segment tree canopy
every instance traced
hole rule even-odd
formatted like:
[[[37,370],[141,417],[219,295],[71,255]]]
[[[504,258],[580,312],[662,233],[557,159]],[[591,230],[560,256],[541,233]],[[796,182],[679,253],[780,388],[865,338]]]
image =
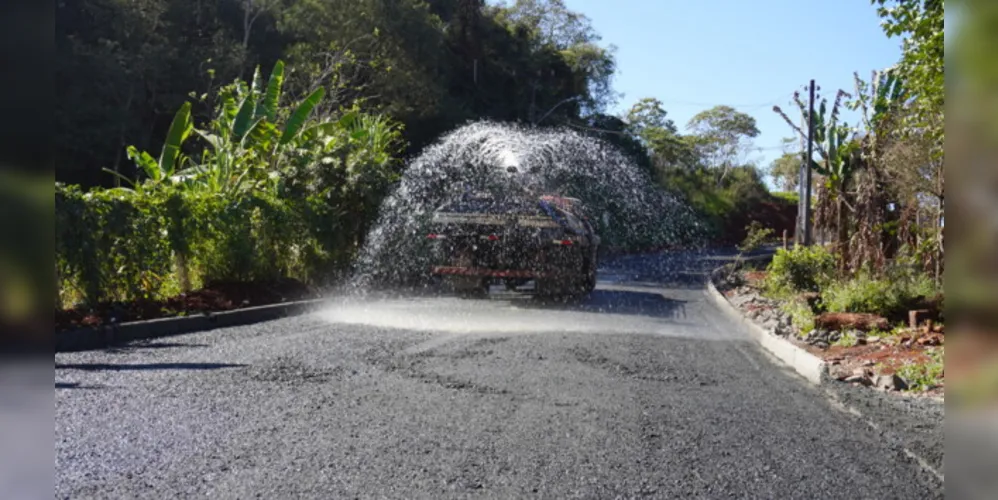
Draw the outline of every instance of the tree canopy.
[[[945,96],[944,81],[944,0],[871,0],[882,20],[881,25],[888,37],[902,37],[902,56],[897,66],[901,78],[911,92],[914,105],[908,124],[910,129],[928,129],[940,146],[938,151],[940,155],[943,132],[941,120],[936,119],[943,114]]]
[[[445,131],[470,119],[534,122],[544,119],[543,125],[585,124],[586,117],[603,111],[616,99],[611,84],[615,66],[612,46],[604,46],[587,18],[568,9],[562,0],[534,0],[488,6],[481,0],[350,0],[229,0],[208,3],[189,0],[81,0],[56,4],[57,82],[63,91],[57,96],[57,180],[88,185],[107,184],[114,180],[101,169],[126,169],[125,144],[147,148],[166,132],[175,109],[192,95],[206,95],[239,77],[248,78],[256,66],[268,67],[283,58],[294,71],[287,76],[288,99],[300,99],[322,85],[329,93],[323,104],[329,111],[358,104],[401,121],[410,152],[418,150]],[[205,102],[191,111],[195,122],[208,119],[215,103]]]

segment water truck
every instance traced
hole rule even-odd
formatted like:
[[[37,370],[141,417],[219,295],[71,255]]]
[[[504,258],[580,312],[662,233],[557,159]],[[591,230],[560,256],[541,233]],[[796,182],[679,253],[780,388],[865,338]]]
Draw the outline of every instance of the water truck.
[[[468,192],[444,204],[433,212],[428,237],[432,242],[432,275],[437,276],[459,295],[470,297],[486,295],[491,284],[504,284],[508,291],[533,292],[538,296],[560,297],[580,296],[590,293],[596,286],[597,252],[600,242],[584,206],[579,199],[549,194],[534,196],[499,196],[482,192]],[[522,288],[533,282],[533,290]]]

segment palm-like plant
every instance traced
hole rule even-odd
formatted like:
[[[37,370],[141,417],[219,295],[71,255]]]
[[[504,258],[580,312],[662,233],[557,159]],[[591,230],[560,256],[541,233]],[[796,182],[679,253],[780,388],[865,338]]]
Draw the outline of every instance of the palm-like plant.
[[[218,193],[230,193],[248,189],[264,189],[274,187],[279,178],[278,170],[282,151],[298,139],[314,108],[324,96],[324,88],[317,89],[299,103],[290,114],[282,127],[277,122],[283,113],[280,107],[284,77],[284,63],[278,60],[271,73],[267,85],[263,87],[258,67],[255,73],[250,87],[240,80],[222,89],[220,102],[215,117],[205,130],[197,129],[197,134],[210,146],[202,152],[201,162],[180,173],[183,183],[191,189],[200,189]]]
[[[830,109],[827,99],[821,99],[813,117],[814,145],[822,161],[817,161],[812,158],[806,158],[813,170],[825,178],[824,191],[828,193],[829,197],[819,197],[818,215],[833,211],[834,215],[840,261],[842,268],[848,260],[848,230],[846,210],[851,208],[847,200],[847,190],[862,164],[860,156],[856,154],[859,150],[860,144],[854,136],[854,129],[847,124],[837,122],[844,98],[851,96],[844,91],[839,90]],[[806,139],[808,135],[785,114],[778,106],[774,106],[774,110],[799,134]],[[802,100],[799,93],[794,93],[794,100],[806,122],[810,117],[808,106]],[[816,227],[828,226],[830,221],[823,217],[816,217]],[[834,201],[834,206],[820,206]]]
[[[172,121],[158,159],[145,151],[139,151],[133,144],[126,148],[128,158],[133,161],[138,169],[145,174],[146,179],[142,182],[128,178],[116,171],[105,168],[103,170],[122,180],[134,190],[152,188],[170,182],[173,178],[176,171],[183,168],[189,162],[189,158],[183,155],[181,148],[193,130],[193,124],[191,114],[191,106],[190,102],[185,102],[177,112]]]

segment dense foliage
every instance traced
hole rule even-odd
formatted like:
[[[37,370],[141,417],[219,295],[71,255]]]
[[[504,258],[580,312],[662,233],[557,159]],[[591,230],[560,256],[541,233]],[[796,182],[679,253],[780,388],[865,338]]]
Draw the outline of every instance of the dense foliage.
[[[840,89],[831,97],[818,94],[813,115],[798,93],[794,100],[803,123],[813,123],[815,158],[789,152],[773,163],[772,175],[787,189],[796,188],[795,157],[806,160],[815,176],[813,221],[818,244],[778,251],[768,268],[765,284],[769,295],[783,301],[783,307],[803,333],[814,328],[816,313],[873,313],[896,323],[906,320],[908,310],[924,309],[941,321],[944,201],[942,144],[943,138],[943,2],[939,0],[873,0],[887,36],[902,36],[902,58],[895,67],[873,72],[868,80],[854,74],[855,86],[850,93]],[[779,107],[773,108],[802,140],[807,138],[807,131]],[[859,111],[860,123],[848,124],[839,118],[844,107]],[[931,365],[909,367],[908,377],[917,379],[914,371],[942,369],[937,360]],[[844,337],[840,344],[853,345],[856,339]]]
[[[279,60],[265,81],[257,69],[251,82],[237,80],[198,100],[215,102],[213,117],[195,127],[191,103],[185,101],[172,118],[158,156],[130,145],[126,150],[140,174],[134,179],[111,170],[127,187],[83,190],[78,186],[56,188],[56,256],[62,304],[160,298],[214,281],[255,281],[289,277],[317,283],[334,276],[349,264],[385,191],[396,176],[397,155],[401,144],[398,126],[389,119],[343,108],[335,115],[317,113],[325,92],[320,86],[298,102],[289,102],[283,91],[285,65]]]
[[[942,148],[943,101],[942,78],[943,9],[941,0],[873,0],[887,35],[903,37],[901,61],[894,67],[872,73],[868,79],[854,74],[855,86],[851,91],[839,90],[832,96],[818,96],[813,118],[799,93],[795,95],[795,102],[803,122],[813,121],[815,158],[808,159],[815,176],[815,205],[813,223],[817,241],[833,241],[840,274],[847,276],[862,272],[882,276],[890,269],[895,259],[915,259],[922,270],[941,283],[943,267],[944,182]],[[807,131],[777,106],[776,110],[800,138],[807,138]],[[859,111],[859,123],[848,124],[839,117],[845,107]],[[788,159],[775,164],[784,180],[790,177]]]
[[[233,197],[222,197],[208,192],[167,189],[150,192],[111,190],[84,192],[75,187],[59,187],[56,192],[56,265],[61,287],[61,300],[66,304],[163,298],[212,281],[248,281],[293,277],[305,280],[328,276],[348,257],[340,253],[347,249],[337,238],[338,220],[322,198],[314,195],[303,199],[284,199],[261,192],[244,193]]]
[[[604,46],[586,18],[567,9],[562,0],[520,0],[508,5],[487,5],[481,0],[396,0],[228,0],[210,3],[186,0],[83,0],[56,4],[57,84],[62,91],[57,96],[56,176],[59,181],[87,186],[113,184],[114,177],[102,172],[104,167],[133,177],[124,149],[130,144],[147,151],[167,132],[174,111],[193,94],[211,96],[235,78],[250,79],[255,66],[270,67],[281,58],[293,69],[285,77],[289,93],[301,99],[322,86],[327,94],[318,112],[324,114],[360,103],[367,112],[383,114],[400,123],[410,151],[417,151],[443,133],[468,120],[481,118],[582,126],[599,116],[615,97],[610,84],[615,67],[612,48]],[[210,119],[217,102],[195,102],[191,113],[195,122]]]
[[[621,117],[608,114],[618,95],[613,91],[614,46],[604,44],[586,17],[567,8],[563,0],[519,0],[495,4],[477,0],[230,0],[206,3],[187,0],[83,0],[56,4],[57,78],[64,90],[57,97],[56,180],[68,185],[58,195],[60,278],[73,298],[94,301],[165,294],[214,279],[255,279],[278,274],[312,279],[348,264],[376,216],[380,202],[396,182],[405,158],[463,122],[482,119],[574,128],[617,146],[663,188],[676,194],[704,217],[716,243],[735,244],[749,235],[793,233],[795,200],[768,193],[762,169],[748,158],[759,132],[754,117],[723,104],[702,111],[680,130],[657,99],[643,98]],[[941,266],[941,233],[923,222],[942,219],[942,177],[932,110],[941,103],[934,65],[938,7],[934,2],[880,2],[888,34],[907,34],[903,64],[866,82],[858,79],[854,98],[837,95],[830,107],[825,99],[819,112],[816,227],[836,235],[840,265],[867,262],[876,267],[902,248],[923,257],[925,268]],[[795,187],[794,164],[801,153],[790,151],[772,169],[787,191]],[[837,107],[848,104],[864,111],[864,134],[837,121]],[[936,197],[938,210],[924,208],[925,194]],[[257,262],[269,244],[275,258]],[[293,228],[301,240],[284,240]]]
[[[772,295],[781,296],[791,296],[801,292],[817,292],[833,281],[835,277],[835,258],[824,246],[798,246],[788,249],[778,249],[768,269],[766,286]]]

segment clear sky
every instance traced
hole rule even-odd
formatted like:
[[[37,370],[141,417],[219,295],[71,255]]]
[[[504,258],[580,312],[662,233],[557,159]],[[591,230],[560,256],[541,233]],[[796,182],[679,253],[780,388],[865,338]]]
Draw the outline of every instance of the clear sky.
[[[755,142],[760,149],[756,157],[762,167],[781,155],[781,138],[794,136],[792,131],[771,108],[775,103],[797,118],[788,104],[795,89],[804,89],[812,77],[831,101],[837,89],[853,91],[855,70],[866,80],[873,69],[883,69],[896,63],[900,56],[900,39],[888,39],[881,30],[875,8],[866,0],[564,0],[569,9],[588,16],[606,44],[616,45],[618,70],[613,87],[624,95],[613,114],[623,113],[640,97],[657,97],[680,129],[698,112],[718,104],[730,105],[755,117],[761,133]],[[852,125],[859,119],[851,112],[842,117]]]

